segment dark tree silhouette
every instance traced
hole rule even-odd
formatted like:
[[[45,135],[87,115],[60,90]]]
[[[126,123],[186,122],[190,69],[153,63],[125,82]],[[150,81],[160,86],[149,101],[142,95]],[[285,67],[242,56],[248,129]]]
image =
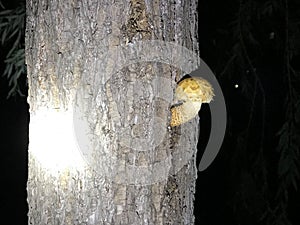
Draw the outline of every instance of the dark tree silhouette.
[[[227,208],[224,214],[231,214],[233,218],[228,224],[261,224],[278,225],[297,224],[299,217],[296,212],[296,203],[299,198],[298,188],[299,184],[299,114],[299,65],[295,62],[299,61],[300,31],[299,1],[276,0],[272,1],[262,1],[241,0],[221,3],[214,1],[201,1],[199,6],[200,14],[200,47],[201,57],[211,65],[223,87],[229,114],[229,124],[227,136],[222,150],[224,169],[228,171],[225,180],[229,185],[222,185],[230,191],[224,191],[227,195],[223,208]],[[213,218],[214,213],[210,213]]]

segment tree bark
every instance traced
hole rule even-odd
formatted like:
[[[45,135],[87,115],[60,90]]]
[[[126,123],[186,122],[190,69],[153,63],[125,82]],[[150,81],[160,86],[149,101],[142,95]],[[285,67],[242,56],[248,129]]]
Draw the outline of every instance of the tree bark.
[[[30,224],[154,224],[194,224],[193,206],[196,175],[195,157],[198,132],[198,118],[175,128],[170,128],[170,109],[173,93],[176,83],[184,74],[197,68],[199,61],[183,48],[177,46],[183,46],[197,55],[199,53],[197,41],[197,2],[193,0],[175,1],[160,0],[154,1],[133,0],[99,1],[95,0],[81,1],[27,0],[26,59],[28,73],[30,113],[31,117],[30,128],[28,194]],[[63,131],[72,120],[77,146],[68,143],[71,129]],[[54,156],[55,161],[49,161]]]

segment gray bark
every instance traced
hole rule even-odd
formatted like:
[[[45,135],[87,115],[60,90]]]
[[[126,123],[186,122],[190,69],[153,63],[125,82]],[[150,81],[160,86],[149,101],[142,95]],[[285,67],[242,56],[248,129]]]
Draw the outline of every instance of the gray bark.
[[[83,1],[27,0],[26,59],[28,71],[30,113],[31,117],[30,128],[28,194],[30,224],[73,224],[194,224],[193,208],[196,174],[195,156],[198,132],[198,119],[171,130],[169,126],[171,100],[176,83],[185,72],[189,72],[198,66],[198,61],[189,62],[189,67],[179,56],[183,50],[177,48],[169,53],[170,45],[156,47],[156,42],[146,42],[142,46],[137,44],[143,41],[155,40],[172,42],[184,47],[198,55],[196,8],[197,4],[195,0],[172,1],[161,0],[153,1],[132,0],[100,1],[95,0]],[[60,142],[56,139],[68,134],[55,135],[59,130],[50,130],[50,126],[58,129],[63,121],[47,121],[50,117],[47,112],[61,113],[70,110],[80,151],[84,160],[81,167],[70,153],[69,166],[64,168],[57,167],[54,172],[40,160],[46,155],[46,147]],[[62,159],[64,150],[74,147],[66,145],[59,153],[53,149],[53,153],[58,160]],[[159,52],[161,56],[151,56],[152,51]],[[46,119],[40,119],[41,111],[45,113]],[[87,138],[87,146],[81,135]],[[169,56],[172,60],[166,61]]]

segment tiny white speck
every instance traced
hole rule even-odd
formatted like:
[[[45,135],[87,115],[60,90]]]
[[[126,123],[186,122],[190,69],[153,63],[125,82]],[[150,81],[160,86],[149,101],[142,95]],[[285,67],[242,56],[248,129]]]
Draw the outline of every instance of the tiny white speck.
[[[235,84],[234,87],[237,88],[240,86],[237,84]]]

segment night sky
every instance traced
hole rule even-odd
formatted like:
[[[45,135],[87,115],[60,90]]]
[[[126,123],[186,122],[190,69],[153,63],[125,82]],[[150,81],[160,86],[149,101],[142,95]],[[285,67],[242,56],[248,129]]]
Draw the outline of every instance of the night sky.
[[[215,73],[225,97],[228,114],[228,124],[224,143],[216,159],[208,169],[198,174],[196,198],[195,203],[196,224],[209,225],[236,225],[275,224],[277,214],[267,222],[257,219],[265,208],[266,201],[272,209],[281,201],[273,199],[281,181],[277,176],[278,165],[280,156],[276,149],[279,142],[278,132],[286,120],[286,94],[288,90],[284,73],[285,63],[280,42],[284,37],[284,16],[280,13],[275,13],[271,19],[263,19],[259,22],[254,21],[250,30],[261,44],[257,49],[246,43],[249,53],[258,75],[264,92],[259,94],[253,99],[251,95],[253,88],[253,81],[250,77],[252,68],[242,60],[240,64],[236,63],[223,73],[226,63],[234,52],[230,51],[236,40],[232,36],[230,29],[237,14],[240,1],[217,1],[199,0],[199,21],[200,53],[201,57]],[[25,97],[17,96],[6,99],[9,90],[7,78],[0,76],[0,128],[1,172],[0,225],[20,225],[27,224],[27,204],[26,200],[28,129],[29,118],[28,107]],[[287,189],[288,200],[286,206],[286,213],[292,225],[297,225],[300,221],[300,194],[290,185]],[[199,143],[199,149],[198,162],[205,147],[209,134],[210,126],[209,106],[204,105],[199,113],[201,118],[209,118],[208,120],[201,120],[201,139]],[[291,56],[291,63],[296,71],[300,71],[300,53]],[[0,55],[1,75],[3,72],[6,47],[2,45]],[[25,96],[27,88],[25,76],[20,81],[20,86]],[[292,14],[300,11],[300,6],[291,1]],[[262,146],[263,152],[263,163],[255,158]],[[267,183],[267,192],[259,196],[261,186]],[[8,7],[16,7],[18,0],[10,1],[10,5],[3,3]],[[262,181],[261,174],[266,169],[266,179]],[[249,123],[249,116],[251,112],[253,122]],[[270,38],[271,32],[275,32],[275,38]],[[263,104],[262,94],[265,98],[265,104]]]

